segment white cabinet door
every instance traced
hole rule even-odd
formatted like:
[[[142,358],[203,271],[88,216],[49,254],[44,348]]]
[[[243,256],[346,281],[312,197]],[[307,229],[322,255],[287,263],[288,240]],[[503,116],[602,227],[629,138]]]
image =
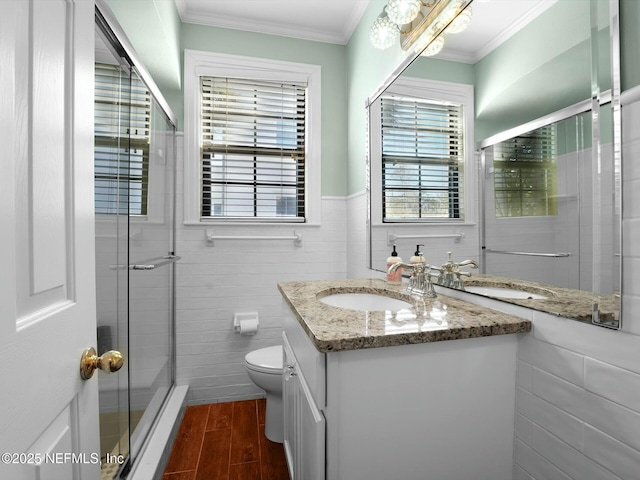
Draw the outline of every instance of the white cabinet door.
[[[94,2],[86,0],[10,0],[2,2],[0,18],[0,219],[0,251],[2,255],[0,273],[0,440],[0,479],[30,479],[55,480],[98,479],[100,474],[97,379],[82,381],[79,372],[80,359],[84,348],[95,345],[96,333],[93,214],[93,94]]]
[[[323,414],[317,407],[285,334],[283,334],[284,340],[284,354],[283,395],[285,418],[284,446],[290,473],[291,480],[325,480],[325,442],[326,422]]]

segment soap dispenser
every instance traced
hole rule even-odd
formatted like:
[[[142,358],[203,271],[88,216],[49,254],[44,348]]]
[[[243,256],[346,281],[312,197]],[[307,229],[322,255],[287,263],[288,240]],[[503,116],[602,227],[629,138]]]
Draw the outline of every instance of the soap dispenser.
[[[387,259],[386,263],[387,271],[387,282],[397,284],[401,283],[402,279],[402,267],[397,268],[395,271],[390,271],[390,269],[394,264],[402,262],[402,258],[398,256],[395,243],[393,246],[393,250],[390,255]]]
[[[410,262],[411,264],[422,263],[426,263],[426,260],[419,248],[424,246],[423,244],[419,244],[417,245],[416,246],[416,250],[413,256],[411,257]]]

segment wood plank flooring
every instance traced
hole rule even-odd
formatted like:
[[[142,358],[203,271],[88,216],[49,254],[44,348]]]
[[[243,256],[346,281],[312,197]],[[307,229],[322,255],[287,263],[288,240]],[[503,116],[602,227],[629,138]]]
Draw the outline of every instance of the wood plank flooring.
[[[264,432],[265,409],[266,404],[264,399],[187,407],[166,468],[162,480],[289,480],[289,476],[282,444],[272,442],[265,437]]]

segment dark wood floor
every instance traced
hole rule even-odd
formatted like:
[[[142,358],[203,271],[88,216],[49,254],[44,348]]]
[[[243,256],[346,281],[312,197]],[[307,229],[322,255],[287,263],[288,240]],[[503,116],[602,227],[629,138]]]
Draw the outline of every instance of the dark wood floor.
[[[162,480],[289,480],[288,472],[282,444],[272,442],[264,436],[265,399],[254,400],[187,407],[166,468]]]

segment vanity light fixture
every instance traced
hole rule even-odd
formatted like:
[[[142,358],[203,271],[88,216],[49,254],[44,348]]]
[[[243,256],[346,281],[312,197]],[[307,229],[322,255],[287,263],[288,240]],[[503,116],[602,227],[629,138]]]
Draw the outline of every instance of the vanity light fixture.
[[[421,53],[421,56],[426,56],[428,57],[437,55],[443,49],[445,42],[444,38],[441,34],[433,40]]]
[[[449,33],[453,34],[462,32],[469,26],[472,20],[472,10],[470,5],[456,16],[451,20],[451,22],[447,28],[446,27],[445,33]]]
[[[387,12],[383,10],[383,11],[375,21],[370,31],[370,42],[375,48],[383,50],[392,46],[399,37],[400,33],[399,26],[389,19]]]
[[[415,52],[422,51],[427,44],[427,48],[422,54],[426,56],[432,56],[437,54],[442,50],[445,41],[441,33],[458,33],[467,28],[472,19],[472,12],[469,4],[473,0],[390,0],[375,21],[370,31],[370,41],[375,48],[386,49],[392,46],[399,36],[402,49],[408,50],[412,47]]]
[[[389,1],[385,9],[390,20],[399,26],[412,22],[419,14],[423,2],[420,0],[389,0]]]

